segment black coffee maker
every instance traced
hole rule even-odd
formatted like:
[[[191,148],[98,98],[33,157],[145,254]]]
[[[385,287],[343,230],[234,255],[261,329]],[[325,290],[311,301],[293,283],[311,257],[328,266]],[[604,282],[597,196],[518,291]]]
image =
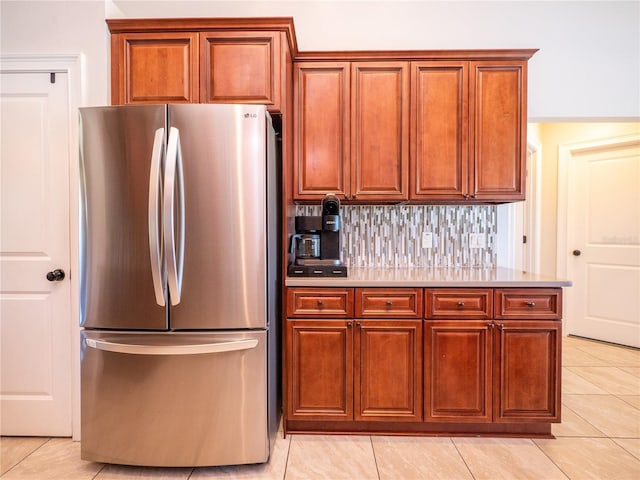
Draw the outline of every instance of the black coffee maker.
[[[343,265],[340,258],[341,248],[341,232],[340,201],[334,194],[327,194],[322,203],[322,216],[295,216],[295,222],[296,234],[292,236],[290,252],[293,256],[293,263],[288,266],[288,276],[330,276],[347,277],[347,267]]]

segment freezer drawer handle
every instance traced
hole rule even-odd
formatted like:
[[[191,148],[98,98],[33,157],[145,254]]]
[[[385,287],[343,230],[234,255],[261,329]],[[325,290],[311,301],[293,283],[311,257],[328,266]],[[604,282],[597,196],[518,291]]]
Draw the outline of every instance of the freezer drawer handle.
[[[252,349],[256,347],[258,343],[258,339],[248,339],[233,341],[205,344],[183,345],[147,345],[120,343],[111,342],[104,340],[91,339],[87,338],[86,343],[89,347],[105,351],[128,354],[151,355],[188,355],[214,353],[219,353]]]

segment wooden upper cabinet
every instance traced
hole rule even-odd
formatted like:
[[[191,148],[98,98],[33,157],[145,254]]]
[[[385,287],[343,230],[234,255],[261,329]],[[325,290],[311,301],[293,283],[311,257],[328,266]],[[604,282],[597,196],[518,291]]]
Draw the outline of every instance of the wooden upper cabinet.
[[[152,33],[128,33],[114,34],[111,38],[112,60],[112,104],[151,103],[186,103],[198,101],[198,77],[199,73],[198,52],[198,34],[193,32],[164,33],[154,32]]]
[[[350,134],[350,66],[348,62],[324,63],[295,63],[294,72],[294,157],[293,171],[294,185],[294,196],[298,199],[318,199],[330,192],[345,198],[350,188],[349,148]]]
[[[321,199],[327,193],[333,193],[345,200],[404,200],[408,199],[409,81],[408,62],[297,62],[294,74],[294,115],[296,124],[294,138],[294,199],[299,200]]]
[[[411,175],[410,198],[417,200],[461,200],[467,192],[467,181],[469,173],[468,159],[468,62],[449,62],[431,61],[429,62],[412,62],[411,111]]]
[[[412,63],[412,119],[411,200],[424,200],[500,202],[524,200],[526,145],[526,61],[495,60],[491,61],[452,62],[438,61]]]
[[[408,200],[409,126],[409,62],[354,62],[352,66],[351,79],[351,200]]]
[[[470,177],[470,195],[478,200],[511,201],[523,200],[525,195],[526,129],[527,117],[526,108],[527,88],[526,90],[527,65],[526,61],[470,61],[470,110],[471,160],[473,171]]]
[[[280,77],[281,69],[280,46],[280,32],[226,32],[200,32],[200,103],[251,103],[280,106]]]
[[[266,104],[271,112],[281,113],[285,110],[290,88],[290,59],[297,51],[292,18],[179,18],[157,19],[107,19],[111,36],[112,104],[161,103],[225,103]]]

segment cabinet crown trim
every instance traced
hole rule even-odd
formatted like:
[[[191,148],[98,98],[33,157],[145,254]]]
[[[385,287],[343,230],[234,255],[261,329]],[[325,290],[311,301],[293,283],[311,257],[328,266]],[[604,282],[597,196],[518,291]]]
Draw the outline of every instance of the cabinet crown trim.
[[[281,31],[286,33],[290,49],[293,56],[297,54],[297,41],[292,17],[246,17],[240,18],[222,17],[214,18],[160,18],[138,19],[105,19],[111,34],[126,33],[142,33],[171,31],[175,32],[188,31],[206,31],[210,30],[223,31],[261,30],[268,31]]]
[[[294,61],[381,61],[416,60],[420,61],[437,60],[470,60],[474,61],[483,60],[528,60],[540,49],[473,49],[471,50],[410,50],[342,51],[318,51],[298,52]]]

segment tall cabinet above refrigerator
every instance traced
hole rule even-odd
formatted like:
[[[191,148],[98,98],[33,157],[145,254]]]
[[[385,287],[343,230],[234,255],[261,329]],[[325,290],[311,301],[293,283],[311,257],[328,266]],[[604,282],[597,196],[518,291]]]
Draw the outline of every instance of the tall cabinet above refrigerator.
[[[267,462],[278,422],[277,339],[279,288],[278,158],[273,127],[265,106],[182,104],[81,108],[80,113],[81,149],[81,431],[81,458],[100,462],[155,466],[194,466]]]

